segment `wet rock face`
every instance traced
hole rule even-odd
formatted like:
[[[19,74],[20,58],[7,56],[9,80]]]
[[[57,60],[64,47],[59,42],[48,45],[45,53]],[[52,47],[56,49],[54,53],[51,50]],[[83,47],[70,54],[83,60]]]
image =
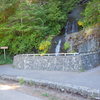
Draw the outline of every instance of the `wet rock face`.
[[[75,49],[73,48],[77,49],[77,52],[82,53],[86,53],[99,51],[100,49],[100,29],[98,25],[97,27],[93,27],[88,29],[83,30],[83,31],[72,34],[69,34],[67,40],[70,40],[68,41],[73,43],[72,48]]]
[[[78,49],[80,53],[85,52],[89,52],[98,51],[99,47],[99,42],[95,39],[90,39],[92,40],[88,40],[83,43],[82,44],[78,46]]]
[[[79,52],[91,52],[100,50],[100,31],[99,24],[98,26],[93,28],[93,26],[91,29],[85,30],[86,31],[82,33],[84,34],[84,39],[83,43],[78,46],[79,48]]]
[[[81,6],[76,6],[73,10],[69,15],[69,19],[74,20],[72,19],[77,20],[81,18],[81,13],[83,10],[84,9],[83,6],[79,5]]]

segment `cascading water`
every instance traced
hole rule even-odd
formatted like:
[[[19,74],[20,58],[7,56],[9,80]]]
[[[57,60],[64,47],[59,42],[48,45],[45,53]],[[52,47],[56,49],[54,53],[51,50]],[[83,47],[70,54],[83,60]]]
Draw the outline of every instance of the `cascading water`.
[[[75,21],[70,22],[68,21],[65,27],[65,35],[66,35],[70,33],[78,32],[78,29],[77,22]]]
[[[52,43],[51,52],[51,53],[55,53],[56,56],[58,56],[60,52],[68,52],[63,49],[65,41],[66,42],[68,42],[67,37],[69,36],[67,35],[73,33],[78,32],[78,26],[77,22],[81,17],[81,13],[83,9],[83,7],[79,5],[77,7],[72,10],[73,11],[69,13],[67,22],[65,28],[65,33],[63,35],[59,35],[55,37]],[[71,46],[72,48],[72,44],[71,42]],[[57,41],[57,45],[56,43]]]
[[[55,49],[55,55],[58,56],[60,51],[61,45],[61,39],[60,39]]]
[[[77,21],[73,20],[74,21],[68,21],[65,27],[65,39],[66,39],[68,34],[78,32],[78,28]]]
[[[73,21],[68,21],[65,28],[65,36],[64,34],[62,38],[60,35],[59,40],[57,40],[58,43],[55,48],[55,56],[58,56],[61,51],[61,47],[62,41],[65,41],[68,34],[76,32],[78,32],[78,28],[77,23],[74,19]]]
[[[77,32],[78,32],[78,26],[76,21],[73,21],[72,26],[72,33]]]

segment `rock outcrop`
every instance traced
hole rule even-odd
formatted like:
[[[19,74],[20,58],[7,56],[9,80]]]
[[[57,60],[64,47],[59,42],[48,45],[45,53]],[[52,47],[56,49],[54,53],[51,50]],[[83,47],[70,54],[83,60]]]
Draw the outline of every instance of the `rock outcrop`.
[[[86,53],[87,52],[95,52],[99,50],[100,50],[100,27],[99,29],[100,25],[96,25],[96,26],[86,29],[85,29],[80,32],[73,34],[69,35],[67,39],[71,44],[73,49],[74,49],[78,52],[82,53],[82,52]]]

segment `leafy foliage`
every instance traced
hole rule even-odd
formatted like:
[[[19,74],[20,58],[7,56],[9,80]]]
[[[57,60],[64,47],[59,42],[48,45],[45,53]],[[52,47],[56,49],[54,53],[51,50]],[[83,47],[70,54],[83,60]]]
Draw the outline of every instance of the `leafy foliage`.
[[[84,26],[84,23],[82,21],[78,21],[78,25],[80,26]]]
[[[64,45],[64,50],[68,50],[70,48],[70,44],[67,42],[65,42]]]
[[[4,55],[0,55],[0,65],[7,64],[11,64],[12,62],[12,60],[10,56],[7,56],[5,60],[4,57]]]
[[[19,81],[20,85],[24,85],[25,84],[25,80],[22,78],[21,78],[17,81]]]
[[[82,20],[83,20],[84,26],[85,27],[93,25],[97,23],[100,23],[100,0],[93,0],[89,2],[86,7],[84,13],[83,11],[83,16],[84,16]]]
[[[46,51],[47,53],[47,50],[50,45],[50,43],[45,41],[48,37],[52,35],[56,35],[60,34],[61,29],[63,28],[67,19],[67,14],[72,10],[74,6],[79,0],[67,0],[65,3],[65,0],[54,0],[56,1],[50,0],[35,0],[36,1],[37,2],[32,2],[35,1],[33,0],[30,2],[26,2],[30,0],[0,0],[4,2],[5,3],[1,4],[0,13],[0,46],[8,46],[9,48],[8,53],[14,55],[20,53],[34,53],[39,52],[39,45],[40,47],[41,43],[44,43],[44,40],[47,45],[46,44],[47,49],[43,51]]]
[[[44,51],[44,53],[48,51],[49,47],[51,44],[49,41],[42,41],[42,42],[39,47],[39,50]]]

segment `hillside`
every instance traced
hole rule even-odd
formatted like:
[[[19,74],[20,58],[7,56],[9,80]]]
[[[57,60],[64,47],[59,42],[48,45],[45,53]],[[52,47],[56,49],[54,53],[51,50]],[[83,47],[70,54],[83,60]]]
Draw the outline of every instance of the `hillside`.
[[[3,0],[3,2],[4,3],[0,4],[0,46],[7,46],[9,47],[9,51],[8,49],[7,52],[9,55],[13,55],[21,53],[48,53],[52,45],[52,39],[56,36],[61,35],[59,34],[64,34],[65,30],[65,27],[66,23],[69,19],[69,15],[73,10],[76,6],[83,6],[83,10],[80,12],[82,13],[80,19],[78,19],[77,18],[76,23],[78,23],[78,31],[83,30],[84,28],[92,26],[100,22],[99,16],[100,14],[99,8],[100,8],[99,4],[100,2],[99,0],[79,0],[67,0],[66,2],[63,0],[39,0],[20,0],[22,1],[16,0]],[[80,36],[78,37],[81,37],[81,34],[79,34]],[[83,39],[81,40],[84,40],[84,37],[82,37]],[[2,54],[1,50],[0,53]]]

